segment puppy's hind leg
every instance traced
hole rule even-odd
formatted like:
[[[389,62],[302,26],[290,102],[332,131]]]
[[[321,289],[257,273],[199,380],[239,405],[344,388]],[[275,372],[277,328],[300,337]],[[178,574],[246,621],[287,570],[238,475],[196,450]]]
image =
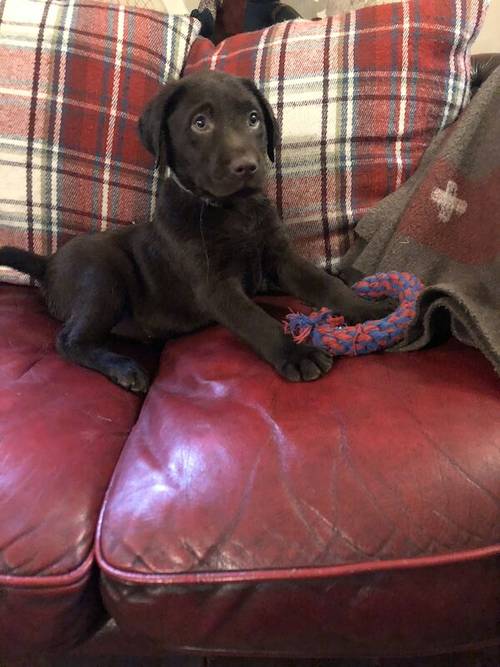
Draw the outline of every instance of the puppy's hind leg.
[[[112,304],[109,299],[100,299],[95,293],[86,295],[80,294],[72,303],[71,313],[57,339],[57,350],[65,359],[101,373],[114,383],[132,392],[140,394],[145,393],[149,386],[149,379],[145,370],[131,358],[115,353],[106,347],[105,342],[111,331],[121,317],[125,294],[118,293],[114,290]]]

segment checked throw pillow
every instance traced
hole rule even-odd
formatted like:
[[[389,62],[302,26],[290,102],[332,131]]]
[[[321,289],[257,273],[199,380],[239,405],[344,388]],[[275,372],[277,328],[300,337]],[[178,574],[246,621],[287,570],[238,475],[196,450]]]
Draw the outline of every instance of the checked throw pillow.
[[[268,189],[302,254],[328,270],[334,270],[351,244],[356,223],[367,210],[397,188],[413,174],[425,150],[438,131],[453,122],[470,98],[470,45],[480,29],[488,0],[404,0],[400,2],[368,7],[318,21],[297,20],[278,24],[261,31],[233,36],[217,45],[199,37],[190,53],[184,74],[203,69],[214,69],[253,79],[273,105],[281,130],[281,140],[277,146],[275,168],[269,172]]]
[[[13,245],[42,254],[52,253],[66,240],[77,233],[115,228],[149,218],[154,207],[158,176],[154,169],[153,160],[139,142],[137,120],[145,105],[164,81],[180,75],[190,47],[199,32],[199,22],[186,16],[170,15],[135,7],[76,0],[7,0],[0,4],[0,237],[0,245]],[[0,280],[24,283],[27,278],[4,267],[0,271]]]

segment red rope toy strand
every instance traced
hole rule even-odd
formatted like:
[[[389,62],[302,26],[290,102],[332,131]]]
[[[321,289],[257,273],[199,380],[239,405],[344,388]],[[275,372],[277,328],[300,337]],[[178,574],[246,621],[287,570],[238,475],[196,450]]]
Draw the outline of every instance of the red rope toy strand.
[[[342,316],[336,316],[326,307],[308,314],[291,312],[284,323],[285,332],[291,334],[295,342],[300,343],[307,342],[323,349],[335,356],[355,356],[383,350],[401,341],[416,315],[417,299],[425,287],[415,275],[403,272],[391,272],[389,273],[378,273],[364,279],[352,286],[355,292],[364,298],[377,299],[388,297],[399,299],[399,307],[392,313],[383,319],[370,321],[352,326],[346,325]]]

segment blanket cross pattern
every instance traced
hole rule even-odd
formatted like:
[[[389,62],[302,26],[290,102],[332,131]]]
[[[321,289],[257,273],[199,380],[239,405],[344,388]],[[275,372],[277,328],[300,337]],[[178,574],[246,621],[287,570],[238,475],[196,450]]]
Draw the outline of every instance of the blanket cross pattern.
[[[439,211],[438,215],[440,222],[448,223],[455,212],[459,217],[467,211],[467,202],[457,197],[458,187],[457,183],[449,179],[446,189],[436,188],[433,190],[431,195],[432,201],[436,203]]]

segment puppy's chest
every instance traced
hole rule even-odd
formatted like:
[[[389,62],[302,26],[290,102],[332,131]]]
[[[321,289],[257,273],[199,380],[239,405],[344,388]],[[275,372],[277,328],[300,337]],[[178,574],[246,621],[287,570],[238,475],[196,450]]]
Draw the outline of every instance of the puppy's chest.
[[[264,255],[265,233],[264,227],[259,220],[250,218],[239,219],[234,216],[229,216],[225,221],[214,230],[209,242],[211,255],[217,270],[228,275],[237,276],[241,279],[246,291],[254,294],[260,288],[265,270],[264,263]]]

